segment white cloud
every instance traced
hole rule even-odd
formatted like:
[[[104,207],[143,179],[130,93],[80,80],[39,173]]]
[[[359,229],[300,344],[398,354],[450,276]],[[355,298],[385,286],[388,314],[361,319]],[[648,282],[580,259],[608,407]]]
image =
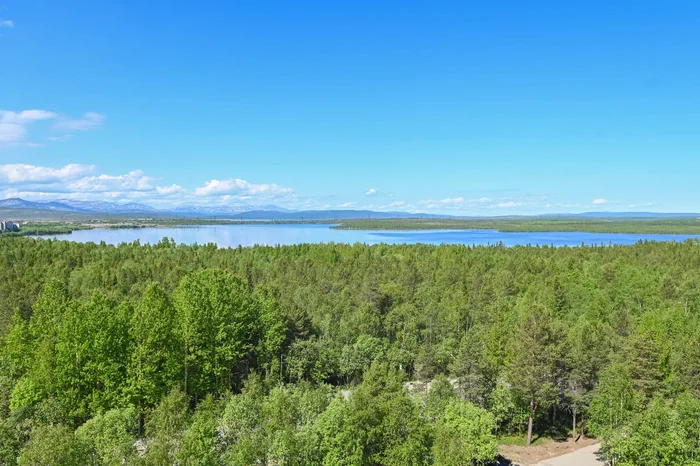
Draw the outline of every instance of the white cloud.
[[[287,188],[274,184],[253,184],[241,179],[233,179],[217,180],[215,179],[208,182],[202,187],[195,189],[195,195],[200,196],[225,195],[237,195],[241,196],[248,195],[263,195],[272,197],[289,194],[293,192],[292,188]]]
[[[24,164],[7,164],[5,165],[0,165],[0,180],[10,184],[38,184],[64,182],[77,179],[91,172],[96,168],[92,165],[70,164],[58,169]]]
[[[492,207],[504,208],[505,209],[517,207],[521,207],[523,204],[519,202],[512,201],[509,201],[505,202],[501,202]]]
[[[592,201],[592,204],[595,205],[600,205],[607,204],[609,201],[603,198],[599,198]]]
[[[27,110],[19,112],[0,110],[0,146],[9,146],[26,144],[26,140],[28,135],[28,131],[27,126],[36,121],[51,119],[56,117],[56,114],[43,110]]]
[[[74,136],[73,135],[69,133],[62,136],[57,136],[49,137],[45,138],[50,141],[63,142],[68,140],[72,138]]]
[[[15,25],[13,21],[11,20],[0,20],[0,27],[13,28]]]
[[[80,118],[76,119],[72,119],[64,117],[60,117],[54,125],[54,129],[68,131],[87,131],[99,126],[103,123],[106,118],[105,115],[95,112],[87,112]]]
[[[0,145],[11,145],[21,143],[26,137],[28,133],[27,129],[23,125],[14,123],[4,123],[0,121]]]
[[[4,123],[19,124],[24,124],[31,123],[35,121],[53,119],[57,117],[55,113],[44,110],[35,109],[33,110],[26,110],[18,112],[4,110],[0,110],[0,122]]]
[[[173,185],[161,187],[162,186],[157,186],[156,188],[156,192],[161,195],[168,196],[170,196],[176,194],[182,193],[186,190],[180,186],[176,184],[173,184]]]
[[[377,194],[377,193],[376,189],[372,188],[370,188],[365,194],[365,195],[370,196]]]
[[[486,203],[491,202],[491,198],[484,197],[473,199],[467,199],[463,197],[456,197],[452,198],[446,198],[438,200],[424,200],[418,201],[418,204],[432,208],[442,207],[449,208],[458,208],[479,206]]]
[[[0,198],[15,197],[43,201],[63,199],[88,200],[108,200],[114,202],[127,202],[136,201],[163,207],[185,204],[213,205],[262,204],[283,202],[287,206],[293,208],[301,207],[305,209],[317,208],[319,201],[313,198],[298,195],[293,193],[291,189],[272,184],[252,184],[242,180],[229,180],[219,181],[213,180],[197,190],[186,188],[177,184],[156,184],[157,179],[147,175],[142,170],[133,170],[125,174],[116,175],[103,173],[93,174],[95,167],[91,165],[71,164],[61,167],[45,167],[26,164],[0,164]],[[232,194],[223,193],[228,189]]]
[[[134,170],[126,174],[115,176],[104,174],[97,176],[84,177],[69,184],[67,188],[71,191],[88,192],[100,192],[104,193],[108,192],[141,191],[148,191],[153,189],[151,185],[152,178],[145,176],[141,170]]]
[[[351,207],[357,204],[357,202],[344,202],[346,203],[339,204],[338,207],[341,208],[346,208]]]
[[[104,120],[105,116],[94,112],[88,112],[80,119],[72,120],[66,117],[61,116],[54,112],[38,109],[33,109],[16,112],[7,110],[0,110],[0,147],[25,146],[38,146],[39,144],[28,141],[29,135],[29,131],[28,127],[35,122],[46,120],[54,120],[53,129],[64,131],[68,130],[83,131],[88,130],[100,125]],[[64,141],[70,138],[70,133],[65,135],[48,137],[46,139],[52,141]]]

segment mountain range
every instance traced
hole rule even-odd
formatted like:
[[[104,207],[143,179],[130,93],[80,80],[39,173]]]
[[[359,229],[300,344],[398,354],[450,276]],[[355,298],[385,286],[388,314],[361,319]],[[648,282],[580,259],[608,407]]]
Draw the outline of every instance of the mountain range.
[[[54,201],[31,201],[19,198],[9,198],[0,201],[0,208],[9,209],[25,209],[107,214],[118,214],[131,213],[135,214],[164,213],[199,216],[236,215],[244,212],[257,211],[291,212],[290,210],[273,205],[258,206],[252,205],[230,206],[205,206],[189,205],[166,209],[158,209],[148,205],[139,203],[128,203],[124,204],[102,201],[86,201],[67,199],[61,199]]]
[[[294,211],[274,205],[203,206],[197,205],[187,205],[164,209],[160,209],[141,203],[128,203],[122,204],[103,201],[86,201],[67,199],[61,199],[53,201],[31,201],[19,198],[0,199],[0,209],[14,209],[28,211],[60,212],[82,214],[118,215],[122,214],[154,215],[158,216],[171,215],[186,217],[202,217],[235,218],[245,220],[332,220],[366,218],[386,219],[391,218],[454,218],[459,216],[432,214],[399,212],[401,211],[383,212],[367,210],[316,210]],[[538,217],[597,218],[665,218],[698,217],[698,213],[615,212],[585,212],[576,214],[566,213],[541,215]],[[499,218],[516,218],[528,216],[507,216]]]
[[[246,219],[251,220],[323,220],[365,218],[379,218],[448,217],[444,215],[414,214],[403,212],[377,212],[366,210],[326,210],[294,211],[274,205],[205,206],[193,205],[188,205],[165,209],[158,209],[148,205],[139,203],[130,203],[122,204],[103,201],[85,201],[66,199],[61,199],[54,201],[31,201],[19,198],[9,198],[0,201],[0,209],[8,209],[108,215],[113,214],[163,215],[173,215],[187,217],[209,217]]]

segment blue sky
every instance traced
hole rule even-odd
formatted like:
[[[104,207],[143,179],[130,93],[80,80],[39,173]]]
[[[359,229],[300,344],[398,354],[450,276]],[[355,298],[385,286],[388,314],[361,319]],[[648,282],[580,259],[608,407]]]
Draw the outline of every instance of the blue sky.
[[[700,211],[700,1],[676,1],[310,2],[228,1],[0,0],[0,197],[101,199],[163,206],[187,204],[275,204],[290,208],[363,208],[477,215],[496,215],[603,210]]]

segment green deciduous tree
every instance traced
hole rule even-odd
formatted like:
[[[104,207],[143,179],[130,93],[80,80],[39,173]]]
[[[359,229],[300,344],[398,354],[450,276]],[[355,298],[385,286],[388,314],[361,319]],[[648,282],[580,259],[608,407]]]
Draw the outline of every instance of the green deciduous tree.
[[[252,349],[254,341],[254,327],[256,316],[256,308],[244,282],[230,274],[214,270],[204,270],[185,277],[180,284],[175,294],[175,302],[179,327],[179,336],[184,347],[184,380],[185,392],[196,400],[208,393],[218,394],[227,392],[239,381],[237,372],[238,366]]]
[[[93,460],[89,446],[75,436],[72,429],[64,425],[56,425],[54,426],[39,426],[32,430],[30,439],[26,446],[21,452],[18,463],[21,466],[86,466],[99,465]]]
[[[133,463],[136,459],[136,452],[134,448],[138,424],[137,420],[138,416],[137,411],[133,406],[122,409],[113,409],[102,414],[98,414],[90,419],[75,431],[76,438],[90,449],[92,458],[95,463],[102,466],[116,466]]]
[[[144,409],[151,407],[181,381],[184,350],[176,332],[176,322],[175,309],[169,296],[159,284],[151,284],[147,288],[141,300],[130,319],[129,336],[131,342],[129,363],[127,369],[127,385],[126,392],[128,400],[136,406],[143,413]]]
[[[433,455],[435,459],[435,465],[444,466],[471,466],[492,464],[498,452],[498,444],[494,435],[495,425],[495,419],[488,411],[478,408],[469,402],[453,400],[445,408],[444,412],[438,419],[435,431],[435,442],[433,448]]]

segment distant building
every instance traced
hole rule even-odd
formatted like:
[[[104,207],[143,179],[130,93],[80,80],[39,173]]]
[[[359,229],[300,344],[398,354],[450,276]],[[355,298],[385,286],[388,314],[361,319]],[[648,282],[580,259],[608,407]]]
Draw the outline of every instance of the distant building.
[[[7,221],[0,221],[0,232],[12,232],[19,231],[20,229],[20,224],[19,222]]]

